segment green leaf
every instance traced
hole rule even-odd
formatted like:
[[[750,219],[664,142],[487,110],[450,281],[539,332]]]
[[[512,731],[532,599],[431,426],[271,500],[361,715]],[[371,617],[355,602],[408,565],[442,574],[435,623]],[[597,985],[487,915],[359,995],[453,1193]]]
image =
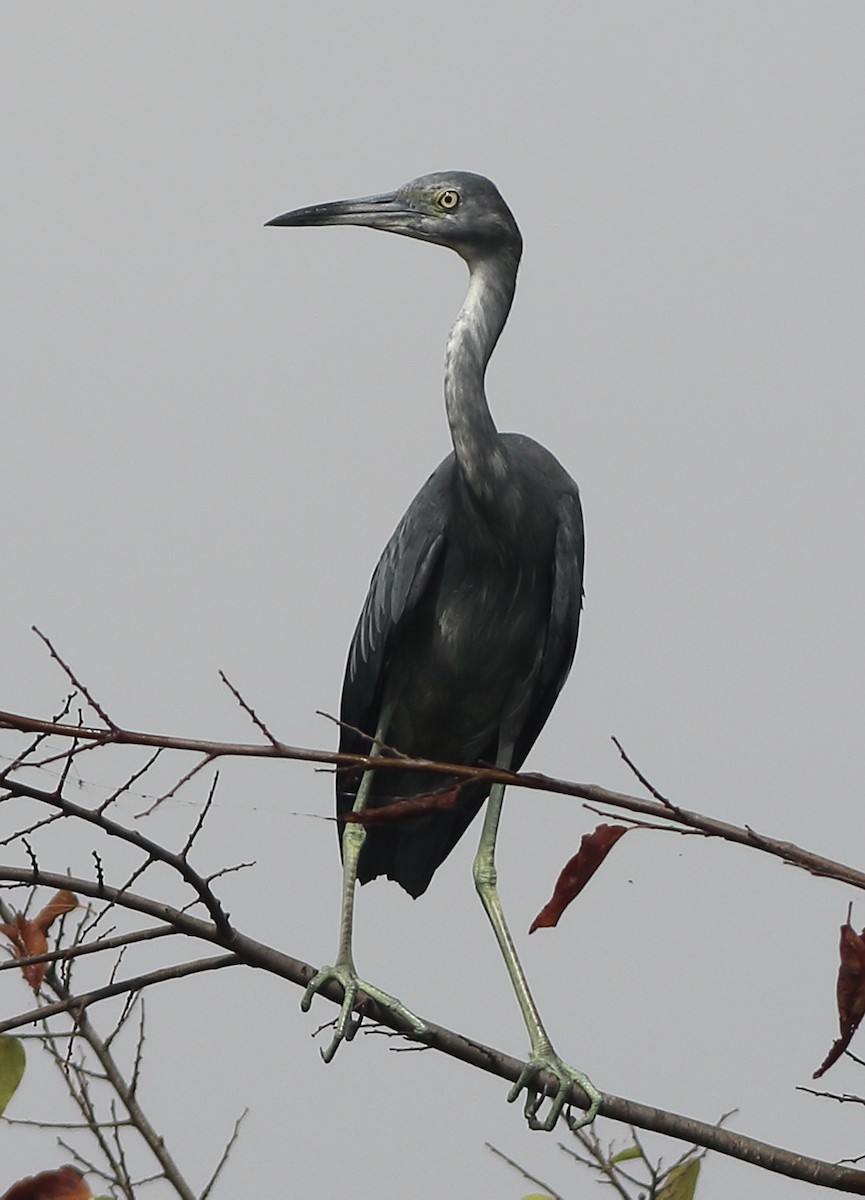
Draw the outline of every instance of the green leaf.
[[[24,1073],[26,1057],[23,1044],[18,1038],[0,1035],[0,1114],[2,1114],[17,1088]]]
[[[523,1197],[522,1200],[552,1200],[552,1198],[545,1194],[536,1193]]]
[[[635,1159],[642,1159],[642,1152],[638,1145],[633,1145],[616,1154],[609,1160],[610,1164],[614,1164]]]
[[[656,1200],[693,1200],[700,1168],[700,1159],[695,1159],[688,1163],[680,1164],[672,1168],[667,1175],[663,1186]]]

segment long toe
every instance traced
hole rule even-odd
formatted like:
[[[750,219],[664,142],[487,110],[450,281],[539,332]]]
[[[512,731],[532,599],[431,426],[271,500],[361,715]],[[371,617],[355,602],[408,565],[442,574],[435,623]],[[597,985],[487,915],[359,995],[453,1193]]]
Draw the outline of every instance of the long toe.
[[[531,1058],[524,1068],[508,1095],[508,1101],[513,1102],[525,1090],[524,1114],[530,1129],[549,1132],[554,1128],[560,1116],[564,1116],[572,1132],[592,1123],[600,1110],[602,1095],[585,1074],[567,1065],[555,1053]],[[556,1078],[559,1086],[555,1095],[551,1098],[549,1108],[542,1118],[538,1115],[545,1098],[545,1091],[537,1085],[540,1075],[547,1071]],[[578,1117],[572,1114],[570,1104],[571,1087],[574,1083],[581,1088],[589,1102],[587,1110]]]
[[[338,982],[344,991],[339,1013],[334,1024],[334,1033],[329,1046],[320,1053],[326,1063],[331,1061],[342,1042],[353,1040],[363,1020],[362,1014],[354,1011],[358,1000],[358,993],[374,1001],[380,1008],[396,1017],[406,1026],[405,1036],[420,1038],[427,1032],[427,1025],[396,998],[377,987],[359,978],[353,967],[345,964],[339,964],[321,968],[308,985],[301,1000],[301,1011],[308,1011],[316,994],[330,981]]]

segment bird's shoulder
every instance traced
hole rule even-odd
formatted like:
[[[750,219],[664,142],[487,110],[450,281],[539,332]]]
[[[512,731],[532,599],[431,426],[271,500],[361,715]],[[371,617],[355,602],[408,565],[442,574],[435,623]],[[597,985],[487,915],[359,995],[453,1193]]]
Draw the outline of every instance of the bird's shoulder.
[[[527,435],[512,432],[499,434],[512,462],[522,469],[541,479],[554,495],[579,497],[579,489],[574,479],[556,457],[545,447]]]

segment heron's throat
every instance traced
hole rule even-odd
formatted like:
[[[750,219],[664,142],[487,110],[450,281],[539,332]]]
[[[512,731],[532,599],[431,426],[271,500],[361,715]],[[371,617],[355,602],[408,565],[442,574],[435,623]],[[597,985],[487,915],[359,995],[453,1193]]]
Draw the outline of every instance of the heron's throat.
[[[470,263],[470,281],[466,298],[450,334],[446,350],[444,385],[446,408],[456,459],[467,482],[480,497],[492,494],[501,483],[506,467],[506,461],[495,424],[487,403],[484,386],[485,370],[508,316],[515,291],[518,260],[502,255],[491,259],[484,259]]]

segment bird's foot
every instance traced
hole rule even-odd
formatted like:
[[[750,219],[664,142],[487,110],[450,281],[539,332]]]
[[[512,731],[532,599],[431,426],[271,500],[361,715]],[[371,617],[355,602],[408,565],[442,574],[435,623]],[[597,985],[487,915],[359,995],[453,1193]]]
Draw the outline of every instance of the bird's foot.
[[[550,1132],[554,1127],[562,1114],[573,1133],[592,1123],[599,1111],[603,1096],[585,1074],[567,1065],[551,1048],[533,1054],[506,1098],[512,1103],[525,1089],[524,1113],[530,1129]],[[558,1090],[551,1100],[549,1109],[542,1119],[538,1117],[538,1112],[546,1096],[545,1090],[536,1086],[539,1075],[544,1071],[548,1072],[558,1080]],[[573,1083],[582,1089],[589,1101],[588,1109],[578,1117],[572,1114],[569,1102],[570,1088]]]
[[[321,968],[308,985],[301,1000],[301,1008],[305,1013],[309,1010],[314,996],[327,983],[333,980],[343,987],[343,998],[333,1037],[327,1048],[321,1051],[324,1063],[330,1062],[342,1042],[353,1039],[363,1020],[362,1014],[354,1012],[359,992],[366,998],[373,1000],[379,1007],[401,1020],[409,1027],[406,1032],[408,1036],[419,1037],[428,1031],[426,1024],[394,997],[375,986],[359,978],[353,966],[349,964],[339,964]]]

